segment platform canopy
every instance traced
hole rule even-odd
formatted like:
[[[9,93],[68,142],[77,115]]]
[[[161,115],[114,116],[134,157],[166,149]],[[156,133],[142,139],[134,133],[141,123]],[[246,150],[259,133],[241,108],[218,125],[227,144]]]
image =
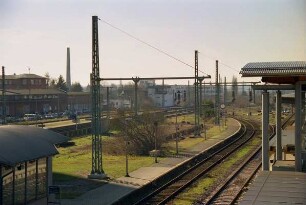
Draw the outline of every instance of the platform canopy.
[[[288,61],[284,62],[254,62],[246,64],[241,70],[240,73],[243,77],[262,77],[262,82],[270,83],[283,84],[294,84],[299,81],[306,81],[306,61]]]
[[[50,130],[29,126],[13,125],[5,125],[0,127],[0,163],[9,166],[14,166],[20,163],[54,155],[58,153],[55,144],[66,142],[70,139],[63,135],[54,132]]]

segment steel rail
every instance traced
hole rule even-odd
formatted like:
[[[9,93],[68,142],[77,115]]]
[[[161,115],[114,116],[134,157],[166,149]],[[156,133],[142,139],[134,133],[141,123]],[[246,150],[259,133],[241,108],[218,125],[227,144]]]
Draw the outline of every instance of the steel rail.
[[[243,133],[239,138],[228,144],[224,147],[216,151],[193,167],[190,168],[172,180],[151,193],[139,201],[134,204],[164,204],[174,198],[175,196],[192,183],[205,174],[207,174],[212,168],[216,166],[221,162],[239,147],[241,146],[254,136],[255,130],[253,126],[251,131],[248,129],[247,131],[246,125],[243,125],[245,129]],[[167,192],[167,189],[171,191]]]
[[[235,203],[243,191],[244,187],[248,184],[258,171],[262,165],[260,152],[261,154],[261,146],[258,146],[247,158],[228,178],[216,189],[215,190],[210,196],[206,197],[205,196],[205,200],[200,202],[200,203],[209,204],[219,204],[217,205],[224,204],[230,205],[235,204]],[[241,178],[237,177],[241,174],[245,174],[244,172],[248,172],[251,167],[251,172],[248,177],[245,178],[245,179],[239,187],[239,183],[241,183]],[[275,136],[275,127],[271,126],[270,125],[271,133],[269,139],[273,139],[271,138]],[[236,190],[232,190],[236,188]]]
[[[295,113],[293,113],[287,118],[286,119],[282,125],[281,128],[284,129],[289,125],[292,125],[293,124],[295,119],[292,120],[293,116],[294,118]]]

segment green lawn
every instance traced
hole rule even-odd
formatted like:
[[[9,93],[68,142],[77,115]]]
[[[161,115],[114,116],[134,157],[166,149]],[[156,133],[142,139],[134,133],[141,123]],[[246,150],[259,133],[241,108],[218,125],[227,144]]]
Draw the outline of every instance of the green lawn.
[[[195,137],[197,138],[189,137],[194,135],[192,134],[188,137],[184,138],[186,139],[179,140],[178,147],[179,147],[179,151],[187,151],[191,148],[204,141],[205,141],[204,134],[205,133],[202,133],[202,137]],[[212,120],[209,120],[206,125],[206,127],[208,127],[206,134],[207,139],[211,138],[220,134],[228,128],[226,127],[220,126],[214,126]],[[165,144],[165,145],[167,152],[174,154],[176,149],[176,142],[174,138],[173,140]]]
[[[55,181],[69,181],[75,177],[82,178],[86,178],[90,172],[91,168],[91,136],[77,138],[72,140],[75,144],[74,146],[63,148],[59,148],[60,154],[55,156],[53,159],[53,171],[55,175]],[[103,168],[107,175],[112,178],[117,178],[125,175],[125,155],[121,155],[113,156],[107,154],[103,154]],[[152,165],[153,161],[152,157],[140,156],[129,156],[129,170],[132,171],[138,169],[139,167]],[[102,137],[103,142],[110,140],[115,140],[115,138],[106,137]]]

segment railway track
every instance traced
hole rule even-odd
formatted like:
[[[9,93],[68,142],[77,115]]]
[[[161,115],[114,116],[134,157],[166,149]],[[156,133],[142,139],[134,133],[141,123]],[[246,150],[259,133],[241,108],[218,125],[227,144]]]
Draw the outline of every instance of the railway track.
[[[202,197],[203,200],[194,204],[209,204],[228,205],[235,204],[243,192],[248,183],[252,180],[262,165],[261,146],[260,146],[238,167],[235,172],[230,175],[215,191],[208,196]],[[286,118],[282,124],[282,128],[284,129],[288,126],[293,124],[295,119],[294,118],[294,114],[293,114]],[[271,133],[270,140],[275,134],[275,127],[270,126]]]
[[[294,125],[293,124],[295,121],[295,117],[294,119],[295,114],[293,112],[290,116],[289,114],[289,118],[288,116],[282,124],[282,129],[284,129],[288,126]]]
[[[250,156],[239,165],[237,169],[220,184],[212,193],[201,196],[202,200],[201,200],[194,204],[207,204],[228,205],[234,204],[243,191],[246,186],[255,175],[260,168],[262,163],[261,152],[261,146],[259,146]],[[270,126],[270,140],[275,134],[275,130],[273,126]]]
[[[201,177],[205,175],[209,175],[212,169],[217,166],[240,147],[242,146],[255,135],[256,129],[252,123],[245,121],[241,122],[244,128],[244,132],[237,139],[226,145],[226,146],[212,154],[203,160],[193,167],[190,168],[169,182],[159,188],[155,191],[134,204],[165,204],[174,198],[178,194],[183,190],[194,182]]]

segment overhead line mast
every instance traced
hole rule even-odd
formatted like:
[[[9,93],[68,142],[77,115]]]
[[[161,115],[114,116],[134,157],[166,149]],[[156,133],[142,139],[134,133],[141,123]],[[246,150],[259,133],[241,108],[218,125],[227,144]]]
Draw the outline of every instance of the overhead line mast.
[[[99,53],[98,30],[98,16],[92,16],[92,62],[91,85],[92,109],[92,169],[89,178],[99,178],[97,179],[105,178],[106,176],[103,169],[102,162],[102,150],[101,127],[101,118],[100,87],[100,83],[99,78],[100,80],[99,67]]]
[[[199,87],[198,70],[198,52],[199,51],[195,50],[195,85],[194,83],[195,91],[195,104],[194,102],[195,110],[195,131],[194,135],[196,136],[198,136],[200,135],[199,120],[200,102],[199,101]]]

